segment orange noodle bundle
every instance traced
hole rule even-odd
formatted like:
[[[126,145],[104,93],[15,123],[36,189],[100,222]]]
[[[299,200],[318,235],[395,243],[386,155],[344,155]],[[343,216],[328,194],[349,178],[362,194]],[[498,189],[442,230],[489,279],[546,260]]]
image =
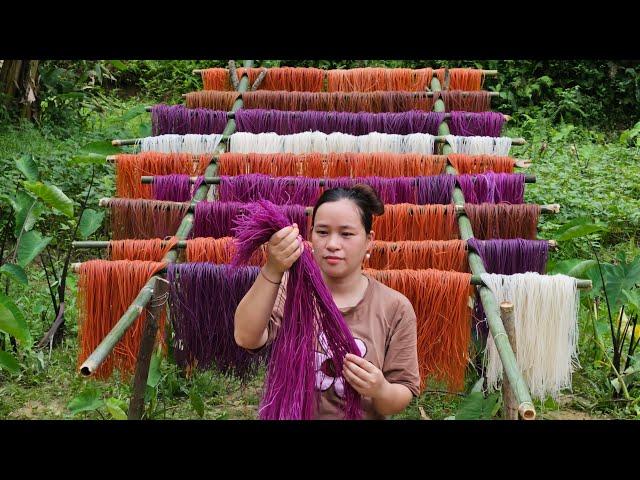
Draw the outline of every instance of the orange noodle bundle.
[[[455,90],[474,91],[481,90],[485,77],[484,72],[481,70],[469,68],[453,68],[448,69],[449,79],[449,84],[446,90]],[[442,68],[435,71],[443,89],[445,89],[445,69]]]
[[[117,197],[152,199],[152,184],[141,184],[141,176],[150,176],[175,174],[202,175],[212,159],[212,155],[194,155],[186,153],[176,153],[143,152],[136,154],[123,154],[117,155],[115,160],[116,168],[116,193]]]
[[[513,238],[536,239],[537,235],[537,225],[541,209],[538,204],[491,204],[487,203],[475,204],[464,203],[465,212],[471,223],[474,237],[481,239],[494,239],[498,238],[507,239]]]
[[[235,253],[236,249],[233,241],[233,237],[228,236],[219,238],[207,237],[200,237],[187,240],[186,255],[188,262],[207,262],[219,264],[226,264],[230,263]],[[262,246],[261,248],[256,250],[247,265],[254,266],[261,266],[265,264],[266,260],[266,247]]]
[[[107,255],[110,260],[128,260],[151,261],[157,262],[162,261],[165,255],[176,246],[178,241],[177,237],[172,237],[167,239],[156,238],[144,240],[124,239],[126,240],[111,240],[107,248]]]
[[[266,69],[267,73],[260,84],[258,89],[267,90],[308,91],[320,91],[323,89],[324,77],[324,70],[316,68],[286,67],[274,67]],[[229,70],[224,68],[209,68],[201,71],[204,86],[204,90],[232,90],[230,78]],[[249,82],[252,86],[264,69],[255,67],[247,69],[242,67],[237,69],[237,75],[239,80],[246,71],[249,78]]]
[[[365,267],[380,270],[403,269],[426,269],[430,268],[447,271],[451,270],[465,272],[469,271],[467,256],[466,245],[463,240],[426,240],[386,241],[374,240],[371,245],[370,258],[364,262]]]
[[[433,94],[435,99],[441,98],[445,105],[445,111],[448,112],[456,111],[475,112],[487,112],[491,110],[491,100],[490,93],[486,91],[438,91]]]
[[[232,108],[234,103],[241,95],[241,93],[234,91],[229,92],[225,91],[205,90],[188,93],[186,94],[185,104],[187,108],[204,108],[216,110],[223,110],[230,111]]]
[[[358,91],[362,92],[381,91],[425,91],[430,86],[434,71],[430,68],[417,69],[399,68],[376,68],[368,67],[363,68],[327,70],[327,91],[332,92],[347,92]]]
[[[449,154],[447,156],[449,162],[456,170],[460,174],[475,174],[484,173],[488,171],[492,171],[496,173],[513,173],[516,160],[510,157],[489,155]]]
[[[190,206],[189,201],[185,203],[140,199],[126,199],[114,198],[109,201],[110,213],[110,219],[113,239],[117,240],[133,238],[141,239],[162,238],[175,235]]]
[[[316,178],[325,177],[353,177],[378,176],[386,178],[408,176],[429,176],[444,173],[448,157],[441,155],[433,155],[414,153],[403,154],[387,152],[359,153],[350,152],[342,153],[306,153],[302,154],[284,153],[247,153],[229,152],[221,154],[218,160],[218,174],[232,176],[244,174],[259,173],[275,176],[304,176]]]
[[[81,264],[79,273],[78,292],[78,338],[79,348],[77,362],[79,367],[97,347],[129,307],[147,281],[157,272],[166,266],[166,263],[122,260],[118,261],[92,260]],[[134,372],[142,334],[146,318],[144,309],[94,374],[99,378],[108,378],[115,367],[127,377]],[[164,336],[165,315],[163,310],[158,320],[158,328],[157,341],[162,343]]]
[[[469,357],[469,348],[471,333],[471,310],[468,301],[472,293],[471,273],[449,272],[432,269],[424,270],[364,270],[372,277],[406,296],[411,302],[416,313],[417,325],[417,340],[418,360],[423,389],[427,378],[446,382],[448,388],[454,391],[461,391],[464,387],[464,376]]]
[[[388,241],[409,240],[450,240],[459,238],[459,232],[455,208],[453,204],[445,205],[440,204],[426,205],[418,205],[406,204],[385,205],[383,215],[374,217],[372,228],[375,233],[375,238]]]
[[[231,90],[233,89],[231,85],[229,70],[225,68],[210,68],[201,70],[201,76],[205,90]]]
[[[432,111],[436,96],[430,96],[425,92],[407,92],[387,91],[365,92],[296,92],[274,91],[253,91],[242,94],[244,109],[267,109],[297,111],[313,110],[319,111],[370,112],[374,113],[387,112],[403,112],[411,110],[421,110]],[[203,105],[208,102],[204,99],[196,106],[215,109],[213,102],[207,105]],[[202,94],[204,92],[196,92],[188,95]]]

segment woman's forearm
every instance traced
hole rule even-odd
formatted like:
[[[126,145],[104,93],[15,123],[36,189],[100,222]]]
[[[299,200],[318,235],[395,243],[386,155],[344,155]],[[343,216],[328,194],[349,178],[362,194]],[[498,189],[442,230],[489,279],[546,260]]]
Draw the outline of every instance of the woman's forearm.
[[[387,382],[382,389],[380,395],[372,399],[375,410],[382,415],[390,415],[401,412],[403,410],[408,406],[412,399],[413,395],[409,388],[401,384],[396,384]]]
[[[255,349],[261,347],[267,341],[267,327],[278,293],[280,285],[268,281],[282,281],[282,274],[272,271],[265,265],[264,274],[259,274],[252,286],[239,303],[235,313],[234,322],[234,337],[237,344],[245,349]]]

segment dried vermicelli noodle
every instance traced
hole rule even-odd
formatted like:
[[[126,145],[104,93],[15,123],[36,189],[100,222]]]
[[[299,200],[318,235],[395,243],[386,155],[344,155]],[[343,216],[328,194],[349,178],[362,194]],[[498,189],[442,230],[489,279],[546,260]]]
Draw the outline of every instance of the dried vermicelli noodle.
[[[375,237],[380,240],[392,241],[405,240],[450,240],[459,238],[459,230],[454,205],[431,205],[397,204],[395,205],[385,205],[384,214],[373,218],[372,229],[375,233]]]
[[[488,171],[492,171],[496,173],[513,173],[515,164],[515,159],[506,156],[484,155],[473,155],[457,153],[452,153],[447,155],[448,161],[456,170],[460,174],[474,174],[483,173]]]
[[[375,240],[371,243],[370,258],[365,260],[364,264],[366,268],[382,270],[399,269],[434,269],[447,271],[451,270],[465,272],[469,271],[466,248],[464,240],[425,240],[387,241]]]
[[[142,184],[141,177],[146,176],[167,175],[173,173],[191,175],[202,175],[212,159],[212,155],[194,155],[186,153],[163,153],[151,151],[135,154],[118,154],[115,159],[116,181],[116,193],[117,197],[153,199],[153,187],[149,184]]]
[[[507,156],[511,147],[512,141],[511,137],[497,137],[475,136],[470,137],[447,135],[446,140],[451,147],[454,153],[459,153],[475,155],[479,154],[483,154],[501,156]]]
[[[278,135],[274,133],[261,133],[255,134],[243,132],[238,132],[231,135],[229,139],[229,151],[240,153],[329,153],[358,152],[362,153],[373,152],[412,153],[433,154],[435,137],[431,135],[418,133],[406,135],[387,134],[374,132],[366,135],[357,136],[340,133],[307,132],[289,135]]]
[[[406,296],[412,304],[416,314],[418,359],[423,389],[428,377],[445,382],[450,390],[459,391],[464,388],[464,375],[469,359],[469,346],[471,334],[471,310],[469,306],[469,300],[472,290],[470,273],[448,272],[433,269],[417,270],[368,270],[365,273]]]
[[[203,108],[216,110],[231,111],[236,100],[241,97],[242,93],[234,91],[222,91],[205,90],[201,91],[186,93],[185,104],[187,108]]]
[[[152,107],[151,115],[152,125],[152,135],[155,136],[167,134],[221,134],[224,130],[228,122],[227,115],[227,111],[206,109],[202,108],[189,109],[181,105],[168,105],[160,104]]]
[[[157,262],[162,261],[165,255],[174,248],[178,241],[177,237],[172,237],[167,239],[158,238],[142,240],[129,239],[121,240],[111,240],[107,248],[107,255],[110,260],[131,260],[152,261]]]
[[[187,240],[186,251],[186,257],[188,262],[209,262],[219,264],[229,264],[235,254],[235,246],[233,242],[233,236],[216,238],[210,237],[200,237]],[[248,265],[261,266],[265,264],[266,260],[266,248],[264,245],[262,248],[255,251],[253,256],[249,260]]]
[[[464,111],[452,111],[448,123],[451,134],[459,136],[483,136],[500,137],[505,119],[503,114],[497,112],[485,111],[477,113],[472,113]]]
[[[266,90],[306,91],[310,92],[322,90],[324,81],[324,70],[315,68],[285,67],[274,67],[266,69],[266,73],[258,89]],[[212,68],[201,70],[201,74],[205,90],[232,90],[233,88],[231,84],[229,70],[225,68]],[[236,69],[239,80],[246,71],[249,78],[250,85],[253,85],[264,69],[252,67],[248,69],[241,67]]]
[[[449,80],[448,90],[453,90],[476,91],[481,89],[484,82],[485,76],[483,71],[478,69],[464,68],[448,68]],[[435,72],[443,88],[445,87],[445,68],[435,70]]]
[[[123,260],[118,261],[93,260],[81,263],[79,269],[78,294],[78,352],[77,363],[79,367],[99,345],[129,307],[145,284],[154,274],[166,266],[166,263]],[[143,311],[126,331],[112,351],[95,371],[95,376],[103,380],[109,377],[115,367],[127,378],[134,372],[147,311]],[[163,310],[158,320],[158,333],[155,341],[162,342],[164,337],[165,314]]]
[[[557,398],[562,389],[571,388],[571,375],[574,368],[579,366],[577,353],[579,296],[575,278],[562,275],[547,276],[532,272],[512,275],[482,274],[482,280],[494,294],[498,303],[507,301],[513,304],[517,364],[530,391],[532,397],[544,401],[547,395]],[[502,377],[502,366],[492,335],[487,339],[487,346],[485,355],[487,384],[491,390],[495,390]]]
[[[399,68],[383,68],[368,67],[360,68],[327,70],[327,92],[350,92],[357,91],[361,92],[382,91],[425,91],[430,86],[434,71],[430,68],[417,69]]]
[[[513,238],[535,239],[537,235],[537,225],[541,209],[538,204],[519,204],[515,205],[503,204],[490,204],[486,203],[478,204],[464,203],[465,212],[471,223],[474,236],[480,239]]]
[[[222,134],[216,134],[207,135],[193,134],[179,135],[175,134],[162,135],[142,138],[136,141],[136,146],[140,147],[140,152],[155,151],[153,152],[173,153],[210,154],[215,153],[222,139]]]
[[[445,106],[445,112],[461,111],[462,112],[489,112],[491,109],[491,97],[489,92],[485,91],[448,91],[444,90],[434,92],[434,100],[442,99]]]
[[[191,205],[187,202],[183,203],[140,199],[130,199],[112,198],[109,203],[112,238],[116,240],[127,239],[140,239],[163,238],[174,235]]]

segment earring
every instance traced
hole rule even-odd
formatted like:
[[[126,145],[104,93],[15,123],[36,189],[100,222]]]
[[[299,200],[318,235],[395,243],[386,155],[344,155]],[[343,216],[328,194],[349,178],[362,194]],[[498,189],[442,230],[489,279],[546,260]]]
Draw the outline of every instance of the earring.
[[[365,259],[369,259],[370,257],[370,253],[367,253],[365,257],[367,258]]]
[[[312,247],[311,249],[311,252],[312,254],[316,252],[315,251]]]

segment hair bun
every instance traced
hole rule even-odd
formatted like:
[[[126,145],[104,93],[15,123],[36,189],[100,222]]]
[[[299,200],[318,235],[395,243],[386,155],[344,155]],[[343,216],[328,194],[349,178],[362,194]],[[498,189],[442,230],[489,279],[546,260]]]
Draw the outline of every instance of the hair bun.
[[[382,215],[384,212],[384,204],[380,198],[377,193],[371,186],[367,184],[360,183],[351,187],[351,190],[358,193],[361,198],[365,201],[372,215]]]

